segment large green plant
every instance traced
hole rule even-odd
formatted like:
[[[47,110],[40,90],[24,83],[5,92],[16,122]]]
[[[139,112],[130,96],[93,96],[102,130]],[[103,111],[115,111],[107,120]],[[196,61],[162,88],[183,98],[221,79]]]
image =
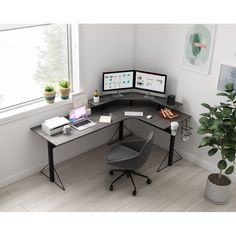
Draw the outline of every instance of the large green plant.
[[[201,118],[199,120],[200,124],[201,124],[198,130],[198,134],[203,134],[204,136],[201,140],[199,147],[209,146],[211,148],[208,152],[208,156],[214,156],[217,152],[221,152],[221,159],[217,165],[219,169],[219,180],[221,177],[223,172],[227,175],[232,174],[234,170],[236,149],[236,94],[233,83],[225,84],[225,92],[216,94],[219,96],[222,96],[226,98],[226,102],[220,102],[220,105],[216,106],[211,106],[205,103],[200,104],[204,107],[208,109],[208,112],[201,114]]]

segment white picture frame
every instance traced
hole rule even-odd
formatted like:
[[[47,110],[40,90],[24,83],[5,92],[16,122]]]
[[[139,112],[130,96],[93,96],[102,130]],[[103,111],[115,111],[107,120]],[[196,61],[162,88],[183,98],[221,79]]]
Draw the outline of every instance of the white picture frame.
[[[182,68],[185,69],[197,72],[203,74],[208,75],[210,70],[214,41],[216,26],[211,24],[190,24],[192,25],[187,25],[186,30],[186,31],[183,60]]]

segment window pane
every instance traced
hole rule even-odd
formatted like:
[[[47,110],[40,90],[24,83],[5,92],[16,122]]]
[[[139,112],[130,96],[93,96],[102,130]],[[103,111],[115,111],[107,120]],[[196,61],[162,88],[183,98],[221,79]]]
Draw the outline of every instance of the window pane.
[[[59,80],[63,79],[68,80],[68,59],[67,36],[67,29],[66,25],[49,25],[45,26],[38,26],[0,32],[0,103],[0,109],[25,102],[42,97],[43,95],[44,86],[48,84],[57,85]]]

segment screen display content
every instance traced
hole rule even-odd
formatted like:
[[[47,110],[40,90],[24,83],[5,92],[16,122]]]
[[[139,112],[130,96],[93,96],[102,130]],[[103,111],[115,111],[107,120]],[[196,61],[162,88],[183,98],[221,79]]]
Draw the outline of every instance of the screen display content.
[[[167,76],[162,74],[158,74],[146,72],[136,71],[135,82],[135,88],[138,89],[146,90],[159,93],[165,93],[166,86],[166,82]]]
[[[77,108],[70,111],[69,116],[69,120],[72,122],[79,121],[77,120],[85,119],[86,117],[86,106],[82,106],[82,107]]]
[[[116,90],[133,88],[134,78],[134,71],[124,71],[122,72],[115,72],[103,73],[103,91],[107,91]]]

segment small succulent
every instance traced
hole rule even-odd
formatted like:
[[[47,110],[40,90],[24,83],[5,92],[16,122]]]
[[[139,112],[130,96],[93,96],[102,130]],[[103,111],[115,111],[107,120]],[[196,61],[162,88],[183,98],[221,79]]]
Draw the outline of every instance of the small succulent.
[[[50,85],[46,85],[45,90],[44,88],[45,92],[51,92],[55,91],[55,90],[54,86]]]
[[[97,97],[99,97],[99,93],[98,90],[95,90],[94,92],[94,96]]]
[[[61,88],[69,88],[70,86],[70,82],[67,80],[63,80],[59,81],[59,84]]]

